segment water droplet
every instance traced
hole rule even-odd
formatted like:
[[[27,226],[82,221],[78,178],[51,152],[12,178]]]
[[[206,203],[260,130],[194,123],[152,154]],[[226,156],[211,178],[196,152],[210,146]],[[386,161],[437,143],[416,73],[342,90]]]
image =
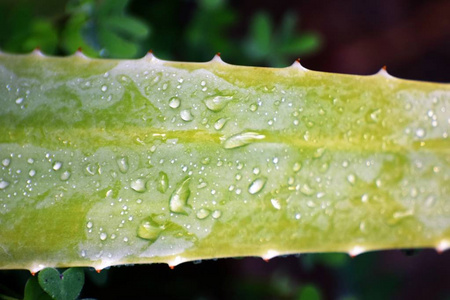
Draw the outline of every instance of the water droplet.
[[[242,132],[227,138],[223,144],[223,145],[225,149],[233,149],[235,148],[244,146],[259,140],[265,139],[265,135],[260,134],[256,132]]]
[[[149,217],[143,220],[142,220],[137,230],[137,234],[140,238],[153,241],[157,239],[161,232],[163,231],[164,225],[159,223],[159,222],[158,218],[155,218]]]
[[[128,170],[128,158],[126,157],[122,157],[118,159],[117,162],[119,170],[122,173],[126,173]]]
[[[57,171],[58,170],[62,167],[62,163],[58,161],[57,161],[53,163],[53,170]]]
[[[36,171],[33,169],[32,168],[29,172],[29,176],[32,177],[34,177],[36,175]]]
[[[190,195],[190,190],[189,185],[191,178],[187,176],[184,180],[179,183],[174,191],[171,196],[169,202],[169,206],[171,211],[177,213],[183,214],[187,214],[186,207],[187,209],[188,205],[187,202]]]
[[[249,186],[248,190],[250,194],[255,194],[261,191],[263,188],[267,180],[265,177],[262,177],[255,179]]]
[[[215,219],[216,219],[220,218],[222,214],[220,210],[216,210],[212,213],[212,217]]]
[[[301,170],[302,166],[302,164],[297,162],[295,162],[293,166],[293,171],[295,172],[299,172],[297,171]]]
[[[224,126],[228,120],[229,119],[223,118],[218,119],[215,123],[214,126],[214,128],[217,130],[221,130]]]
[[[250,105],[250,109],[253,113],[254,112],[256,111],[258,107],[256,103],[254,103]]]
[[[198,209],[197,215],[196,213],[197,218],[201,220],[204,219],[209,216],[210,212],[208,209],[202,208],[199,211]]]
[[[212,96],[214,97],[210,97],[205,100],[205,104],[210,111],[216,112],[221,111],[228,103],[230,101],[233,99],[233,96]]]
[[[104,241],[105,239],[106,241],[107,235],[107,234],[103,232],[101,233],[100,234],[100,240]]]
[[[8,167],[11,161],[10,159],[6,158],[2,160],[2,164],[4,167]]]
[[[89,222],[87,222],[86,226],[89,230],[90,229],[93,227],[93,224],[90,220]]]
[[[193,117],[190,111],[191,110],[182,110],[180,113],[180,115],[181,119],[187,122],[192,121],[193,119]]]
[[[375,110],[370,110],[366,115],[366,121],[370,123],[377,123],[379,120],[381,112],[381,109],[373,109]]]
[[[322,156],[324,153],[326,149],[324,148],[318,148],[313,155],[314,158],[318,158],[322,157]]]
[[[179,98],[177,97],[172,97],[169,101],[169,106],[174,109],[178,108],[180,106],[181,102]]]
[[[300,188],[300,192],[307,196],[309,196],[313,194],[314,192],[312,188],[307,184],[305,184]]]
[[[141,178],[139,178],[131,183],[130,186],[134,191],[142,193],[146,191],[146,183],[145,179]]]
[[[70,177],[71,176],[70,172],[66,171],[62,173],[60,177],[61,180],[63,181],[67,181]]]
[[[21,98],[17,98],[15,101],[16,104],[21,104],[23,102],[24,98],[20,97]]]
[[[167,189],[169,184],[169,180],[167,174],[164,172],[160,171],[158,175],[157,184],[157,190],[162,193],[165,193]]]
[[[101,90],[102,92],[106,92],[108,88],[107,87],[106,85],[102,85]]]
[[[349,174],[347,177],[347,181],[351,184],[353,185],[355,183],[356,179],[355,175],[353,174]]]
[[[275,197],[271,197],[270,201],[272,205],[275,209],[280,210],[281,208],[281,203],[280,199],[279,199]]]
[[[258,175],[260,173],[260,169],[258,167],[254,167],[256,168],[253,168],[253,174]]]
[[[0,190],[2,190],[9,186],[9,182],[5,181],[6,180],[1,180],[0,183]]]
[[[418,128],[416,131],[416,135],[418,138],[422,138],[425,137],[426,133],[426,131],[422,128]]]

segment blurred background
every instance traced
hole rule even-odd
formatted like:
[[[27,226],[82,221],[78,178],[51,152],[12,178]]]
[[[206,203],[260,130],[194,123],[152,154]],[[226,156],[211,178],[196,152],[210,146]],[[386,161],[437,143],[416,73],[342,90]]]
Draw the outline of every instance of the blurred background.
[[[86,55],[93,57],[118,58],[140,58],[151,48],[158,58],[185,61],[208,61],[219,51],[227,63],[258,66],[287,67],[298,57],[306,68],[320,71],[367,75],[375,73],[385,64],[392,75],[402,78],[450,83],[450,0],[389,0],[371,1],[349,0],[282,1],[170,0],[147,1],[129,0],[0,0],[0,50],[13,53],[27,53],[38,47],[47,55],[72,55],[80,46]],[[86,269],[87,279],[81,297],[104,299],[335,299],[450,299],[450,250],[439,255],[433,249],[407,250],[370,252],[351,259],[347,254],[305,254],[298,256],[279,257],[266,262],[259,258],[225,259],[181,264],[171,271],[166,264],[114,267],[97,274],[94,270]],[[0,299],[20,299],[29,273],[25,271],[0,271]]]

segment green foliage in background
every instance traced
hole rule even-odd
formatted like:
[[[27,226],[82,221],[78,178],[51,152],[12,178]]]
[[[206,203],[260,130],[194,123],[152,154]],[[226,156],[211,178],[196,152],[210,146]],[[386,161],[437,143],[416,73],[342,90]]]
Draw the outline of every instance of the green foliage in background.
[[[32,0],[8,1],[2,0],[0,4],[0,50],[13,53],[27,53],[38,47],[47,55],[71,55],[81,46],[84,53],[91,57],[120,58],[141,58],[148,50],[153,49],[158,57],[174,60],[203,61],[211,59],[214,53],[222,52],[228,61],[238,64],[250,64],[262,66],[286,66],[292,63],[293,59],[312,53],[320,47],[320,40],[317,34],[298,31],[298,16],[292,13],[284,15],[278,26],[267,12],[257,11],[249,19],[231,7],[227,0],[197,0],[192,3],[193,11],[184,12],[183,3],[175,0],[144,2],[124,0],[92,0],[46,1],[46,6]],[[249,27],[241,30],[242,25]]]

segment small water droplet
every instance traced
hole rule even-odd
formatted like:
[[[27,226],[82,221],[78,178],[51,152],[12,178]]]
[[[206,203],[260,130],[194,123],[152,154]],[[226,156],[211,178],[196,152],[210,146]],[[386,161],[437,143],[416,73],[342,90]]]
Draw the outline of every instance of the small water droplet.
[[[90,229],[93,227],[93,224],[90,220],[89,222],[87,222],[86,226],[89,230]]]
[[[4,167],[8,167],[10,164],[11,160],[7,158],[6,158],[2,160],[2,164]]]
[[[416,131],[416,136],[419,138],[424,138],[426,134],[426,131],[422,128],[418,128]]]
[[[178,108],[180,106],[181,102],[179,98],[177,97],[172,97],[169,101],[169,106],[174,109]]]
[[[162,231],[163,231],[164,225],[159,223],[159,219],[156,217],[157,218],[151,217],[149,217],[141,221],[140,225],[138,226],[137,233],[138,237],[143,238],[141,239],[149,240],[153,241],[157,239]]]
[[[120,172],[122,173],[126,173],[128,170],[128,158],[126,157],[122,157],[117,160],[117,164]]]
[[[307,184],[305,184],[300,188],[300,192],[307,196],[311,196],[314,192],[312,188]]]
[[[253,168],[253,174],[258,175],[260,173],[260,169],[258,167],[254,167],[256,168]]]
[[[62,163],[58,161],[57,161],[53,163],[53,170],[57,171],[58,170],[62,167]]]
[[[228,120],[229,119],[223,118],[221,118],[217,120],[214,125],[215,130],[221,130],[224,126]]]
[[[145,179],[141,178],[140,178],[138,179],[137,179],[130,184],[130,186],[133,190],[137,192],[142,193],[146,191],[146,183]]]
[[[280,199],[279,199],[275,197],[271,197],[270,201],[272,205],[275,209],[280,210],[281,208],[281,203]]]
[[[180,112],[180,116],[182,120],[188,122],[193,120],[193,117],[190,111],[191,110],[183,110]]]
[[[106,92],[108,88],[106,85],[102,85],[101,90],[102,92]]]
[[[15,100],[16,105],[17,104],[21,104],[23,102],[24,98],[22,97],[18,98]]]
[[[265,138],[265,135],[260,134],[256,132],[242,132],[227,138],[223,144],[223,145],[225,149],[232,149],[250,144],[256,141],[261,140]]]
[[[198,219],[202,220],[209,216],[210,212],[208,209],[202,208],[198,210],[196,215]]]
[[[169,180],[167,174],[164,172],[160,171],[158,175],[157,184],[157,190],[162,193],[165,193],[167,189],[169,184]]]
[[[349,174],[347,177],[347,181],[351,184],[353,185],[355,183],[356,179],[355,175],[353,174]]]
[[[256,103],[254,103],[250,105],[250,109],[253,113],[254,112],[256,111],[258,107]]]
[[[313,155],[314,158],[318,158],[322,157],[322,156],[324,153],[326,149],[324,148],[318,148]]]
[[[212,217],[215,219],[216,219],[220,218],[222,214],[220,210],[216,210],[212,213]]]
[[[1,180],[0,183],[0,190],[2,190],[8,187],[9,186],[9,182],[5,181],[6,180]]]
[[[107,234],[103,232],[101,233],[100,234],[100,240],[104,241],[105,239],[106,241],[107,235]]]
[[[302,167],[302,164],[298,162],[295,162],[293,166],[293,171],[296,172],[300,171]]]
[[[34,177],[36,175],[36,171],[33,169],[32,168],[29,172],[29,176],[32,177]]]
[[[70,172],[66,171],[62,173],[60,177],[61,180],[63,181],[67,181],[70,177],[71,176]]]
[[[262,177],[255,179],[249,186],[248,190],[250,194],[255,194],[261,191],[266,183],[267,179],[265,177]]]
[[[228,103],[230,101],[233,99],[233,96],[221,96],[220,95],[216,96],[210,97],[205,100],[205,104],[210,111],[216,112],[221,111]]]
[[[181,181],[177,186],[170,198],[169,203],[170,210],[173,212],[183,214],[187,214],[186,207],[187,209],[188,205],[187,202],[190,195],[190,190],[189,185],[191,178],[187,177]]]

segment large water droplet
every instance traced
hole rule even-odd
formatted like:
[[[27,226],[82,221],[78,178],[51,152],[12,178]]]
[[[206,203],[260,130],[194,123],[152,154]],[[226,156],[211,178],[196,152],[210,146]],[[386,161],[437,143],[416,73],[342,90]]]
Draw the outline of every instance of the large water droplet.
[[[66,171],[62,173],[60,177],[61,180],[63,181],[67,181],[70,177],[71,176],[70,172]]]
[[[233,96],[218,96],[220,95],[216,96],[210,97],[205,100],[205,104],[210,111],[216,112],[221,111],[228,103],[230,101],[233,99]]]
[[[10,159],[6,158],[2,160],[2,164],[4,167],[8,167],[11,161]]]
[[[221,118],[217,120],[214,125],[215,130],[221,130],[224,126],[228,120],[225,118]]]
[[[190,111],[191,110],[183,110],[180,112],[180,116],[182,120],[188,122],[193,120],[193,117]]]
[[[131,183],[130,186],[134,191],[142,193],[146,191],[146,183],[145,179],[141,178],[139,178]]]
[[[107,235],[107,234],[103,232],[101,233],[100,234],[100,240],[104,241],[105,239],[106,241]]]
[[[242,132],[227,138],[223,144],[223,145],[225,149],[231,149],[247,145],[256,141],[261,140],[265,138],[265,135],[260,134],[256,132]]]
[[[1,180],[0,183],[0,190],[2,190],[9,186],[9,182],[5,181],[6,180]]]
[[[128,158],[126,157],[122,157],[117,160],[117,164],[120,172],[122,173],[126,173],[128,170]]]
[[[198,219],[202,220],[209,216],[210,212],[208,209],[202,208],[199,210],[198,210],[196,215]]]
[[[177,97],[172,97],[169,101],[169,106],[174,109],[178,108],[180,106],[181,102],[179,98]]]
[[[163,225],[158,222],[157,223],[157,218],[149,217],[143,220],[142,220],[137,230],[137,234],[140,238],[153,241],[157,239],[160,234],[163,230]]]
[[[160,171],[158,175],[157,184],[157,190],[162,193],[165,193],[167,189],[169,184],[169,180],[167,174],[164,172]]]
[[[58,170],[62,167],[62,163],[58,161],[54,162],[52,168],[54,168],[52,169],[56,171]]]
[[[248,190],[250,194],[255,194],[261,191],[263,188],[267,180],[265,177],[262,177],[255,179],[249,186]]]
[[[177,186],[170,198],[169,203],[170,210],[173,212],[183,214],[187,214],[186,207],[187,209],[188,205],[187,202],[190,195],[190,190],[189,185],[191,177],[187,177],[181,181]]]

